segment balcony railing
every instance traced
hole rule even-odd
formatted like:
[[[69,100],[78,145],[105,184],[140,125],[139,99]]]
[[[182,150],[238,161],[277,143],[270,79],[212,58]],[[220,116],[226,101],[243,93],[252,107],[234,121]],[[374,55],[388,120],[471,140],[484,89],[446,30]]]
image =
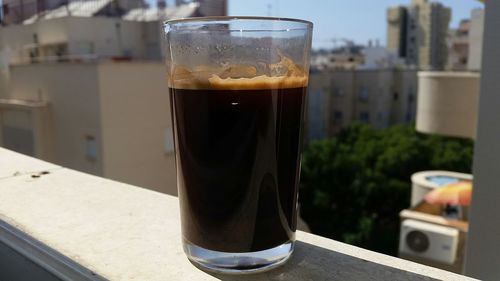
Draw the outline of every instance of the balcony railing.
[[[33,280],[33,271],[48,279],[79,280],[225,280],[229,277],[205,273],[190,264],[182,251],[177,198],[148,190],[75,171],[0,148],[0,270],[3,266],[9,270],[0,272],[0,280],[9,279],[8,273],[15,272],[17,279]],[[232,280],[429,280],[473,280],[466,277],[441,270],[369,251],[321,237],[298,231],[296,250],[287,264],[270,272],[242,277],[230,276]]]

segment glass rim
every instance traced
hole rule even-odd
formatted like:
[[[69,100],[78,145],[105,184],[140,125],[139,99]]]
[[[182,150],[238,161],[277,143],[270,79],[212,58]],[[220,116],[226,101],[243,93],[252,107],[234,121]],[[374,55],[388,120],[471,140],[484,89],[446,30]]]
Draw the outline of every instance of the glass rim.
[[[205,17],[197,17],[181,18],[177,19],[167,20],[163,22],[163,26],[174,25],[176,24],[198,22],[202,23],[205,22],[213,22],[222,21],[229,22],[239,20],[251,21],[255,20],[266,21],[272,22],[271,21],[285,22],[303,24],[306,26],[303,28],[293,28],[289,30],[305,30],[313,28],[313,23],[310,21],[295,18],[279,17],[257,16],[207,16]],[[257,31],[276,31],[276,29],[265,29],[263,30],[254,30]],[[245,31],[255,31],[250,29]]]

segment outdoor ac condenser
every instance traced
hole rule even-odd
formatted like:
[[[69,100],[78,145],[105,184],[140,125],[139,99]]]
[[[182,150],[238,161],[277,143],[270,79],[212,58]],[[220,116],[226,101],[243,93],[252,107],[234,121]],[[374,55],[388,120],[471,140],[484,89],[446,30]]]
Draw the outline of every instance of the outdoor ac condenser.
[[[456,229],[448,227],[410,219],[405,219],[401,225],[399,249],[400,254],[404,254],[408,256],[412,256],[421,258],[450,265],[454,263],[457,255],[457,250],[459,239],[459,231]]]

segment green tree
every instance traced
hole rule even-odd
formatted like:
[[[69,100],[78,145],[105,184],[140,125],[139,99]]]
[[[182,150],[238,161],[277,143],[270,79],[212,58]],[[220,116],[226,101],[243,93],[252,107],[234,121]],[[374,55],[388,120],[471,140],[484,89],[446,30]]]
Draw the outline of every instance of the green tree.
[[[410,177],[413,173],[425,170],[442,169],[470,173],[473,153],[473,144],[471,140],[425,135],[416,132],[413,125],[398,125],[379,130],[363,124],[354,124],[334,138],[311,142],[304,151],[302,165],[300,202],[302,216],[314,233],[383,253],[395,255],[397,251],[399,228],[399,212],[409,206],[411,187]]]

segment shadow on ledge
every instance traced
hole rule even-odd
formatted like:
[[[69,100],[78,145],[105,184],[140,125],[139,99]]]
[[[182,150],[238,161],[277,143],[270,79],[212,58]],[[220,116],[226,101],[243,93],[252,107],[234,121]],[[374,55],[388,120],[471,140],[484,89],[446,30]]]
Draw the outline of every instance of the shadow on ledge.
[[[379,280],[438,280],[424,276],[371,262],[341,253],[333,251],[300,241],[296,241],[295,251],[291,258],[285,265],[270,271],[258,274],[244,275],[227,275],[208,273],[221,280],[227,281],[232,280],[250,280],[254,281],[263,280],[335,280],[350,281]]]

